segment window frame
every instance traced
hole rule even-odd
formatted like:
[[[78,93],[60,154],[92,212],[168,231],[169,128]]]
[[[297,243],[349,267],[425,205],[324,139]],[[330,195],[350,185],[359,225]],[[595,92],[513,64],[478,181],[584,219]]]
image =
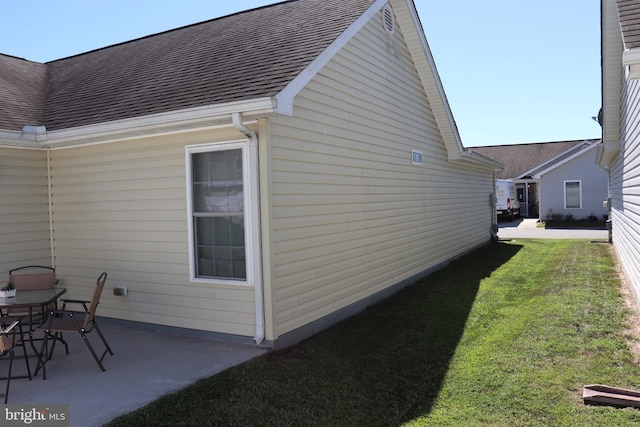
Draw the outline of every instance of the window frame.
[[[564,183],[564,208],[567,209],[582,209],[582,184],[581,180],[565,180]],[[572,206],[568,206],[567,191],[567,184],[569,184],[570,183],[578,183],[578,206],[576,207]]]
[[[256,163],[256,153],[250,149],[247,139],[217,143],[213,143],[185,146],[187,208],[189,269],[190,281],[196,283],[250,286],[254,284],[255,280],[257,256],[256,245],[259,240],[256,235],[258,227],[257,208],[257,172],[250,166]],[[245,242],[245,263],[246,275],[245,279],[198,277],[196,273],[197,255],[195,229],[193,183],[193,154],[221,151],[237,150],[241,150],[242,156],[244,236]]]
[[[423,152],[419,150],[415,149],[412,149],[411,152],[412,165],[419,165],[419,166],[423,165]]]

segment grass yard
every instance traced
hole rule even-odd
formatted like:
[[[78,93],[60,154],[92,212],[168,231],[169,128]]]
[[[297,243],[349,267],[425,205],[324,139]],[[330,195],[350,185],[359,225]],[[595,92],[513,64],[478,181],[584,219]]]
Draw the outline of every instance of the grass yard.
[[[578,240],[547,240],[543,239],[491,244],[468,255],[382,303],[297,346],[271,353],[203,380],[175,394],[168,395],[139,410],[114,420],[109,426],[391,426],[626,426],[640,423],[640,411],[583,405],[581,395],[584,384],[598,383],[634,389],[640,388],[639,370],[625,331],[632,312],[624,308],[618,275],[608,245]]]

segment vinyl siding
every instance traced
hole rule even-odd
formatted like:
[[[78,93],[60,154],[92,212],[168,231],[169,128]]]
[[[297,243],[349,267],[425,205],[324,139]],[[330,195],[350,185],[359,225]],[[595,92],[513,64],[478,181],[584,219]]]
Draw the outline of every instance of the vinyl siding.
[[[51,265],[51,258],[49,224],[47,161],[47,153],[43,150],[36,150],[9,148],[0,148],[0,212],[0,276],[7,278],[10,269],[26,265]]]
[[[101,300],[100,315],[123,319],[253,337],[255,330],[254,287],[190,283],[189,276],[188,235],[186,202],[185,145],[240,139],[238,133],[220,130],[204,133],[169,136],[57,150],[52,151],[54,232],[57,270],[71,297],[88,297],[100,272],[105,271],[110,274]],[[114,286],[126,286],[129,291],[128,297],[114,297],[111,290]]]
[[[636,297],[640,299],[640,248],[638,244],[640,240],[640,81],[636,80],[629,81],[623,77],[621,129],[621,154],[612,165],[610,171],[612,206],[613,241],[626,275],[635,293]]]
[[[596,165],[596,149],[591,149],[543,175],[540,181],[540,209],[541,217],[545,218],[553,214],[571,215],[576,219],[583,219],[593,214],[601,219],[608,212],[603,206],[603,202],[608,198],[608,179],[607,172]],[[565,209],[565,181],[581,181],[581,208]]]
[[[311,81],[295,100],[294,118],[273,120],[271,124],[271,203],[273,247],[271,275],[275,338],[367,297],[488,241],[491,222],[489,195],[493,190],[492,171],[460,167],[448,162],[444,144],[400,31],[390,38],[381,25],[381,16],[377,16]],[[423,151],[424,166],[411,165],[411,149]]]

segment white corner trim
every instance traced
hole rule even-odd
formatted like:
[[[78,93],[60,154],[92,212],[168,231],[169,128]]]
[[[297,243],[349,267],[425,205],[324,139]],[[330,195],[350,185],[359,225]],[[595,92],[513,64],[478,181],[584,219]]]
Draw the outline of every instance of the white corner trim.
[[[283,89],[275,96],[277,105],[276,110],[277,113],[289,116],[293,116],[293,102],[295,97],[318,73],[356,34],[364,26],[387,4],[387,0],[377,0],[370,8],[358,18],[342,33],[323,51]]]

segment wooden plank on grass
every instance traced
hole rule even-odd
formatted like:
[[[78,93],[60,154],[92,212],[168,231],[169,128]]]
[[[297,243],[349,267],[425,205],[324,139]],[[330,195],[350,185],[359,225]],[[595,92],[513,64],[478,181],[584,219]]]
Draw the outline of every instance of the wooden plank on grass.
[[[583,399],[585,404],[598,405],[602,405],[618,407],[631,407],[640,408],[640,391],[626,389],[598,384],[593,384],[591,385],[585,385],[583,389]]]

